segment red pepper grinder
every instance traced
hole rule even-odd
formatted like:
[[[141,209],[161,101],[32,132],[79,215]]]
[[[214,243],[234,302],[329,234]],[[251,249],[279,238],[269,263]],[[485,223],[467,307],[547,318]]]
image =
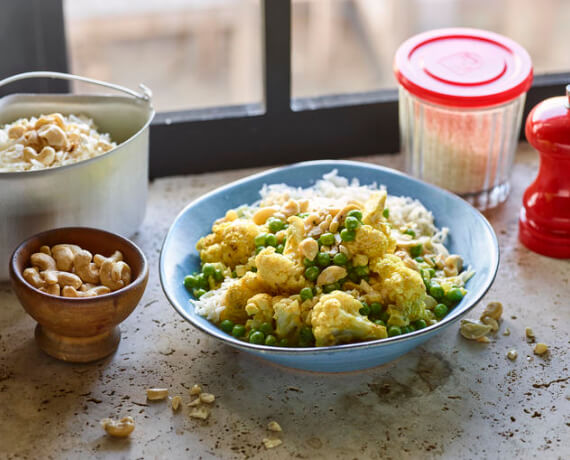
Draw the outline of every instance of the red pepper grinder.
[[[570,258],[570,84],[566,88],[566,97],[556,97],[547,99],[535,106],[528,116],[525,131],[528,142],[540,152],[540,167],[537,177],[524,193],[519,222],[519,240],[532,251],[554,258]]]

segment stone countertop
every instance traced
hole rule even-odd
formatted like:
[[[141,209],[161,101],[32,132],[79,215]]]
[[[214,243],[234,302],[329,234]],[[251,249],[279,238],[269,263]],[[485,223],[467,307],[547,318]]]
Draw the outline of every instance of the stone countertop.
[[[7,284],[0,284],[0,458],[270,458],[278,459],[395,458],[568,458],[570,451],[570,380],[568,351],[570,340],[570,261],[546,258],[528,251],[517,240],[517,219],[523,191],[534,178],[538,163],[537,155],[523,144],[515,161],[512,193],[506,204],[487,214],[498,236],[501,250],[501,264],[495,284],[470,316],[478,317],[487,301],[501,301],[505,309],[501,330],[489,344],[469,342],[460,337],[456,324],[412,352],[391,363],[370,370],[343,374],[317,374],[282,368],[220,344],[187,324],[171,307],[162,293],[157,272],[159,250],[169,225],[183,206],[203,193],[259,170],[242,170],[155,180],[151,185],[146,220],[134,240],[147,254],[151,268],[148,288],[139,306],[122,325],[122,340],[116,354],[93,364],[77,365],[57,361],[40,352],[33,339],[34,322],[23,310]],[[151,387],[169,387],[171,395],[181,395],[185,403],[189,401],[188,389],[196,383],[217,397],[207,422],[189,418],[186,404],[175,414],[167,402],[147,403],[144,390]],[[137,427],[129,440],[107,437],[98,423],[103,417],[134,416]],[[532,326],[538,340],[547,343],[551,349],[545,357],[535,356],[523,333],[526,326]],[[373,156],[361,160],[400,168],[401,156]],[[269,451],[261,444],[265,437],[280,437],[284,443]],[[280,422],[284,432],[275,434],[265,429],[271,419]],[[514,363],[505,357],[511,347],[519,351]],[[502,335],[507,327],[512,334]]]

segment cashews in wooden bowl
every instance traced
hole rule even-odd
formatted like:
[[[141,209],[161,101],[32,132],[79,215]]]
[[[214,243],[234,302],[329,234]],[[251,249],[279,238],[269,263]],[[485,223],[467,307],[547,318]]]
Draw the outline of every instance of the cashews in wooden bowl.
[[[87,362],[97,360],[114,352],[120,342],[120,330],[118,326],[134,309],[142,296],[148,280],[148,264],[142,251],[129,240],[111,232],[85,227],[72,227],[50,230],[36,235],[26,240],[17,247],[10,260],[10,275],[13,289],[25,310],[39,323],[36,328],[36,340],[43,351],[56,358],[73,362]]]

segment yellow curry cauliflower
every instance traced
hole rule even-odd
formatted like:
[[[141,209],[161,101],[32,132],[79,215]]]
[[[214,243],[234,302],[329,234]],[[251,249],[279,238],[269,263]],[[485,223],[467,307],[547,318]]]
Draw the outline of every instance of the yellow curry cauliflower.
[[[359,311],[362,307],[361,302],[345,292],[339,291],[334,291],[329,294],[323,295],[318,303],[314,306],[311,319],[316,346],[327,346],[356,341],[380,339],[387,337],[386,327],[371,322],[366,316],[361,315]]]
[[[341,178],[329,181],[326,177],[311,189],[273,188],[262,189],[262,206],[244,206],[227,212],[225,217],[215,222],[210,234],[200,239],[196,246],[202,262],[201,271],[187,276],[183,282],[195,299],[196,311],[216,323],[224,331],[253,344],[287,346],[325,346],[379,339],[415,331],[440,321],[466,294],[464,285],[471,275],[460,256],[449,253],[443,242],[446,231],[435,228],[432,214],[418,202],[408,198],[388,196],[385,190],[357,185]]]

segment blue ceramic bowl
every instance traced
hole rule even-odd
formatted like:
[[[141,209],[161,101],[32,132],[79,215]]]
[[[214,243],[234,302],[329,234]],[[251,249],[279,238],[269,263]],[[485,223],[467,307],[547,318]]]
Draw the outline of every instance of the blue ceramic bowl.
[[[352,161],[318,161],[301,163],[269,171],[243,179],[220,188],[192,202],[179,214],[170,228],[164,241],[160,258],[160,277],[163,289],[170,302],[179,314],[197,328],[229,345],[285,366],[313,371],[330,372],[343,372],[373,367],[390,361],[406,353],[442,331],[463,316],[476,305],[492,284],[498,268],[499,254],[496,236],[488,221],[471,205],[454,195],[441,189],[414,179],[392,169]],[[468,295],[440,322],[424,329],[400,336],[368,342],[316,348],[285,348],[245,343],[225,333],[204,318],[195,313],[192,298],[183,285],[184,276],[200,269],[200,259],[195,247],[197,240],[209,233],[213,222],[229,209],[259,201],[259,191],[264,184],[283,183],[293,186],[309,187],[333,169],[337,169],[339,175],[349,178],[357,177],[361,184],[377,183],[386,185],[389,194],[409,196],[420,200],[435,215],[435,222],[438,227],[448,226],[451,234],[446,244],[451,252],[460,254],[476,273],[467,283]]]

